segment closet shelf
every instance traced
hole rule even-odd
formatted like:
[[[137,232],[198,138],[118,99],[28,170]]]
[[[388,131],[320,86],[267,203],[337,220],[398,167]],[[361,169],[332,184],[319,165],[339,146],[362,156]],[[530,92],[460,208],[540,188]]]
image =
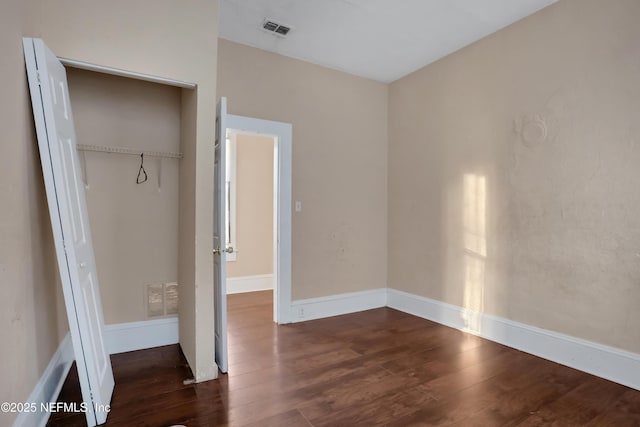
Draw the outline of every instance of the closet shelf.
[[[90,145],[78,144],[76,148],[80,151],[87,151],[100,152],[141,156],[139,155],[143,154],[148,157],[152,157],[169,158],[180,159],[183,157],[182,153],[149,151],[145,151],[138,149],[134,149],[122,147],[114,147],[106,146]]]

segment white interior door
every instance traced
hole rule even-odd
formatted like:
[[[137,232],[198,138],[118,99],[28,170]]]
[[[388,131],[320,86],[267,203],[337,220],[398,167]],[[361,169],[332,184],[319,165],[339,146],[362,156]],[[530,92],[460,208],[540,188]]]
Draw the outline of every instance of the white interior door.
[[[40,39],[24,38],[23,43],[34,116],[49,209],[58,263],[83,399],[87,406],[86,418],[89,426],[105,423],[114,386],[114,381],[109,354],[106,348],[103,335],[104,322],[83,184],[76,145],[76,138],[70,103],[65,69],[55,56]]]
[[[226,98],[222,97],[217,105],[216,126],[215,157],[214,177],[215,181],[214,186],[215,190],[214,201],[214,234],[213,238],[214,256],[215,339],[215,359],[219,369],[226,374],[228,368],[227,327],[226,265],[226,254],[233,251],[232,247],[226,248],[226,223],[227,209],[226,186],[226,142],[227,128],[226,123],[227,117]]]

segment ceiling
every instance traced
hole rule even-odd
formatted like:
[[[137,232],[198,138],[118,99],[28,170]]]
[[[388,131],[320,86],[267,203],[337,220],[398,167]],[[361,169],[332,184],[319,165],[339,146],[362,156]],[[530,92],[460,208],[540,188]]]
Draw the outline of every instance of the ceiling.
[[[394,81],[549,5],[558,0],[220,0],[219,31],[221,38],[383,82]],[[293,28],[285,38],[261,29],[265,17]]]

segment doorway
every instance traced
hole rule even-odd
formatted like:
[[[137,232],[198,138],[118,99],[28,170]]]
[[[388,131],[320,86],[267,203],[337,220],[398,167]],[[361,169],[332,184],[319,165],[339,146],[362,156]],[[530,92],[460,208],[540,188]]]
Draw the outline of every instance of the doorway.
[[[277,229],[274,223],[277,195],[274,184],[277,171],[277,161],[274,157],[275,149],[275,136],[251,134],[230,129],[227,134],[225,195],[227,207],[226,218],[226,247],[233,247],[234,251],[227,254],[226,260],[227,274],[227,294],[232,294],[274,290],[273,270],[277,264],[275,243]]]
[[[230,211],[230,195],[227,191],[227,175],[226,170],[228,145],[234,135],[245,135],[258,137],[273,141],[273,270],[273,321],[279,324],[289,323],[291,319],[291,238],[292,128],[291,124],[228,114],[226,110],[226,98],[222,97],[219,102],[216,120],[215,183],[214,236],[214,266],[215,344],[216,362],[221,372],[226,373],[228,368],[227,323],[227,256],[234,256],[234,247],[225,234],[232,233],[232,226],[226,219]],[[242,256],[242,247],[237,255]]]
[[[265,144],[271,143],[273,147],[273,196],[272,200],[273,218],[272,249],[273,303],[273,321],[279,324],[290,323],[291,287],[291,194],[292,178],[291,174],[292,150],[291,142],[292,134],[292,128],[291,124],[233,115],[228,114],[227,119],[227,138],[230,142],[232,137],[251,138]],[[241,247],[238,256],[242,255]]]

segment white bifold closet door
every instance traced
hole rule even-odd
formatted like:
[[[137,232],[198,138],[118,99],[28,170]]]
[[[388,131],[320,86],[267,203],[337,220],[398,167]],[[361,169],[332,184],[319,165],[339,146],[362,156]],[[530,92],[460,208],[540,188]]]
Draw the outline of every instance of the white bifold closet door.
[[[86,406],[86,417],[88,425],[92,427],[106,422],[114,386],[114,381],[109,354],[105,344],[103,333],[104,324],[101,301],[83,184],[76,145],[76,137],[70,103],[65,69],[41,39],[25,38],[23,44],[32,103],[44,179],[58,263],[83,399]]]

